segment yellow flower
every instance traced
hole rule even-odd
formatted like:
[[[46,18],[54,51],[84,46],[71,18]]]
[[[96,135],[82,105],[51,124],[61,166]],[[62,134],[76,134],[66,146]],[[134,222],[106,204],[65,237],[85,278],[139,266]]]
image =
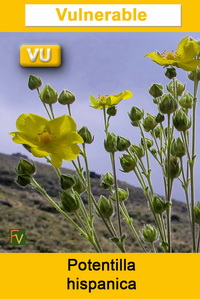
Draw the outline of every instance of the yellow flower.
[[[131,98],[133,95],[131,91],[127,90],[123,92],[120,92],[122,93],[116,95],[98,96],[98,98],[93,97],[95,96],[90,95],[90,97],[91,107],[97,109],[107,108],[118,104],[121,100],[125,100]]]
[[[76,131],[76,124],[73,119],[69,116],[64,115],[49,121],[45,118],[34,114],[23,114],[16,120],[16,127],[19,132],[13,132],[9,134],[14,135],[13,140],[16,143],[27,145],[30,147],[30,152],[36,157],[43,157],[50,156],[52,165],[58,168],[62,166],[62,160],[73,160],[79,155],[80,149],[77,143],[83,143],[83,139]]]
[[[172,65],[184,69],[182,70],[190,71],[194,71],[198,65],[199,67],[200,65],[200,60],[196,59],[196,58],[200,53],[200,46],[198,42],[194,40],[190,40],[189,37],[184,37],[179,44],[175,53],[173,51],[171,52],[163,52],[162,54],[158,52],[152,52],[145,55],[146,58],[146,56],[151,58],[152,60],[160,65],[169,66],[167,65]]]

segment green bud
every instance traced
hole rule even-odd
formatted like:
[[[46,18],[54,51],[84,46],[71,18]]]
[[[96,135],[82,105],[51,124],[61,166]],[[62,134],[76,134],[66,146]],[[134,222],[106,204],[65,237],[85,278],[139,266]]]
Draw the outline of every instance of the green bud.
[[[195,73],[195,71],[192,71],[188,73],[188,78],[193,81],[194,81]],[[197,81],[200,81],[200,67],[197,67],[196,70],[196,75]]]
[[[175,178],[179,177],[181,169],[180,169],[179,165],[179,161],[177,157],[172,156],[170,157],[169,170],[169,176],[171,179],[175,179]],[[168,159],[166,159],[165,162],[165,169],[167,176],[168,174]]]
[[[139,146],[135,144],[132,144],[129,149],[132,153],[136,155],[139,159],[143,157],[145,155],[144,148],[139,145]]]
[[[75,100],[75,96],[71,91],[64,89],[60,94],[58,98],[59,103],[63,105],[72,104]]]
[[[114,209],[113,211],[113,206],[112,202],[105,197],[106,196],[101,196],[99,200],[98,205],[102,215],[105,217],[103,218],[109,219],[111,219],[109,218],[113,215]],[[98,212],[97,211],[98,216],[100,216],[101,217]]]
[[[73,187],[75,183],[74,177],[72,175],[68,174],[62,174],[60,178],[60,181],[61,187],[64,191],[65,190],[69,189]]]
[[[176,69],[174,67],[170,67],[166,69],[165,76],[170,79],[172,79],[177,76]]]
[[[147,112],[147,116],[144,118],[143,122],[143,126],[146,132],[148,132],[152,130],[157,126],[157,121],[156,123],[155,117],[148,113]]]
[[[154,131],[154,134],[156,138],[160,138],[161,136],[161,128],[160,127],[156,127]]]
[[[68,213],[72,213],[77,211],[79,209],[80,205],[80,197],[78,193],[76,192],[73,193],[69,191],[63,191],[61,194],[61,202],[63,210]]]
[[[80,179],[78,176],[74,175],[73,177],[75,181],[75,185],[73,186],[74,192],[75,190],[78,194],[82,194],[86,189],[85,185],[84,184]]]
[[[36,168],[35,169],[35,165],[34,163],[27,160],[23,158],[20,158],[20,160],[17,167],[17,174],[24,176],[25,175],[30,175],[30,176],[34,174],[35,174]]]
[[[163,88],[162,84],[158,84],[154,83],[150,88],[149,90],[149,94],[155,98],[162,96],[163,92]]]
[[[188,130],[191,126],[191,122],[185,112],[181,109],[177,111],[176,111],[173,116],[173,124],[175,128],[179,131],[184,131]]]
[[[16,183],[22,187],[25,187],[29,185],[30,183],[31,185],[31,177],[28,175],[18,175],[16,181]]]
[[[108,131],[107,137],[104,141],[104,145],[105,149],[107,152],[111,152],[113,153],[117,151],[117,138],[115,134],[113,133],[109,133]]]
[[[146,243],[151,243],[151,244],[155,242],[158,238],[158,234],[157,229],[153,226],[149,224],[147,224],[147,226],[146,224],[142,230],[142,234],[143,238]]]
[[[84,143],[89,144],[91,144],[93,142],[94,138],[94,136],[92,136],[90,132],[86,126],[83,126],[78,132],[79,135],[83,138],[84,142]]]
[[[172,156],[174,156],[179,157],[179,158],[184,156],[186,154],[186,150],[185,145],[179,136],[178,138],[173,140],[171,147],[171,152]]]
[[[41,78],[33,75],[29,75],[28,84],[29,89],[34,90],[34,89],[38,89],[42,84],[42,82]]]
[[[159,98],[153,98],[153,102],[154,104],[158,104],[159,102]]]
[[[153,145],[153,140],[152,140],[148,138],[143,139],[145,138],[141,138],[141,144],[144,148],[146,142],[146,144],[147,148],[151,148]]]
[[[144,115],[144,111],[139,109],[139,108],[135,106],[134,105],[131,109],[130,113],[128,113],[129,117],[132,122],[136,122],[140,121],[143,117]]]
[[[177,95],[180,96],[181,96],[184,91],[186,86],[185,84],[183,85],[179,80],[175,79],[175,83]],[[166,86],[168,91],[173,95],[174,95],[174,82],[172,81]]]
[[[165,119],[164,115],[163,115],[159,113],[158,113],[155,119],[156,122],[158,123],[162,123]]]
[[[193,106],[193,98],[192,94],[188,92],[189,93],[184,93],[180,100],[179,101],[180,106],[186,109],[191,109]]]
[[[158,106],[161,113],[166,114],[170,114],[177,110],[178,106],[178,104],[177,100],[172,97],[171,94],[166,94],[162,97],[161,101],[160,101]]]
[[[155,214],[161,214],[168,208],[169,204],[168,202],[164,202],[163,199],[162,199],[158,196],[153,196],[151,200],[151,205],[152,209]]]
[[[52,85],[47,84],[43,89],[40,96],[43,103],[50,104],[56,103],[57,101],[58,94],[57,93],[51,86]]]
[[[108,171],[105,175],[101,176],[101,187],[105,189],[109,189],[114,183],[114,179],[113,175],[109,172]]]
[[[194,217],[195,223],[200,225],[200,209],[198,203],[194,208]]]
[[[125,190],[121,188],[118,188],[118,193],[119,201],[122,202],[129,198],[129,193],[128,189]],[[115,201],[116,201],[116,192],[114,192],[112,196],[110,198]]]
[[[154,148],[150,150],[151,153],[155,158],[157,154],[157,150]]]
[[[116,106],[112,106],[107,109],[107,114],[110,116],[115,116],[117,114],[117,110]]]
[[[131,124],[132,126],[137,127],[139,126],[139,122],[137,121],[132,121]]]
[[[168,137],[168,127],[164,128],[164,134],[167,139]],[[169,132],[170,130],[170,137],[172,134],[172,128],[170,128]]]
[[[124,151],[128,149],[130,147],[131,143],[128,139],[124,138],[125,137],[118,136],[117,139],[117,150],[120,151]]]
[[[120,163],[124,172],[129,172],[133,170],[134,170],[134,169],[136,166],[137,162],[135,158],[127,154],[123,154],[121,158],[120,156]]]

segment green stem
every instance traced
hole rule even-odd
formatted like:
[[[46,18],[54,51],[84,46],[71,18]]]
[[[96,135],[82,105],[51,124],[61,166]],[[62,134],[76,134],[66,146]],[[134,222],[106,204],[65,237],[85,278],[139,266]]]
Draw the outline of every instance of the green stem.
[[[71,109],[70,104],[67,104],[68,109],[68,113],[70,117],[71,115]]]
[[[54,201],[40,185],[36,182],[34,178],[31,178],[32,184],[34,188],[42,194],[55,209],[59,212],[79,231],[79,233],[87,239],[87,234],[72,220],[70,216],[69,216],[61,209],[59,205],[57,205]]]
[[[49,104],[50,109],[52,116],[53,119],[55,119],[55,116],[53,110],[52,104]]]
[[[155,247],[154,243],[151,243],[151,247],[153,252],[156,253],[157,252]]]
[[[125,205],[124,202],[122,202],[120,208],[121,211],[124,217],[124,218],[131,230],[139,245],[143,251],[144,252],[146,252],[146,249],[145,249],[143,244],[134,226],[133,225],[133,220],[129,215]]]
[[[88,163],[87,155],[86,150],[85,143],[83,143],[83,149],[84,157],[85,165],[86,173],[87,187],[88,199],[89,211],[90,219],[92,222],[92,204],[91,193],[92,195],[91,186],[90,173]]]
[[[40,99],[47,113],[50,120],[52,119],[52,118],[47,108],[45,103],[42,101],[41,96],[41,95],[38,88],[37,87],[37,91]]]
[[[120,210],[120,206],[118,190],[118,186],[116,173],[115,158],[115,153],[111,153],[111,161],[113,173],[114,179],[114,185],[116,200],[116,208],[118,223],[119,231],[120,239],[122,236],[122,229],[121,225]]]
[[[170,114],[168,114],[168,124],[167,129],[168,127],[167,134],[168,143],[167,146],[167,200],[171,205],[171,185],[170,170],[170,165],[171,147],[171,142],[170,125]],[[167,230],[168,248],[169,252],[172,252],[171,237],[171,206],[170,204],[166,211],[167,217]]]

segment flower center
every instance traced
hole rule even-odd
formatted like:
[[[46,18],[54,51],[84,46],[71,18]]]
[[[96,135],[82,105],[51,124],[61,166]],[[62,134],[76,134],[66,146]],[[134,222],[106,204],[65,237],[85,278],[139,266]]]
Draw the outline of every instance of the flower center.
[[[98,96],[98,100],[102,102],[106,100],[107,97],[105,96]]]
[[[38,134],[38,139],[40,143],[45,144],[49,144],[53,141],[54,137],[49,131],[45,129],[43,132]]]
[[[165,59],[170,60],[175,60],[176,58],[176,54],[175,56],[174,52],[164,52],[163,55]]]

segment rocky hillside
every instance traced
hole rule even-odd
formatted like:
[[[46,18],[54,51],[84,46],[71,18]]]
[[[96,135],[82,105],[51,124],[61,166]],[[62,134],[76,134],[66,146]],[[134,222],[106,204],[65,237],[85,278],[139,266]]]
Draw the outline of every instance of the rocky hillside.
[[[16,154],[10,155],[0,154],[0,252],[92,252],[93,250],[89,244],[78,234],[54,208],[50,206],[42,196],[29,187],[24,189],[16,185],[15,180],[15,168],[19,160],[20,154]],[[187,216],[185,204],[177,201],[173,201],[172,225],[173,233],[173,247],[175,252],[187,252],[191,251],[190,244],[190,234],[188,229]],[[126,204],[131,216],[134,220],[135,227],[140,230],[145,223],[153,223],[145,198],[141,189],[119,182],[120,187],[125,188],[129,187],[130,197]],[[51,167],[40,163],[36,163],[38,171],[38,173],[35,177],[38,181],[48,192],[53,197],[57,197],[59,192],[56,175]],[[16,246],[9,245],[9,229],[19,229],[26,229],[26,245]],[[106,237],[107,233],[102,222],[98,219],[95,220],[96,226],[105,252],[113,252],[117,250]],[[101,193],[106,194],[106,192],[99,187],[99,175],[92,173],[91,177],[93,193],[97,199]],[[128,252],[138,252],[139,249],[133,237],[128,237],[126,243],[126,248]],[[128,227],[123,223],[124,226],[129,236],[131,235]],[[70,173],[70,170],[62,169],[63,173]]]

